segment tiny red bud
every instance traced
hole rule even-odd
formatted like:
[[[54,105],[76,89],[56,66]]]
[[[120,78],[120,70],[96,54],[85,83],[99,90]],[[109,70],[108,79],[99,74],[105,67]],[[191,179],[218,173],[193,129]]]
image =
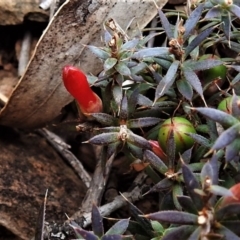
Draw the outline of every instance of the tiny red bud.
[[[167,156],[166,155],[160,146],[158,142],[159,141],[152,140],[147,141],[151,144],[152,150],[161,160],[165,161],[167,160]]]
[[[228,196],[223,197],[221,203],[220,202],[220,207],[223,207],[229,205],[227,204],[240,203],[240,183],[237,184],[233,185],[230,189],[231,192],[233,193],[234,197]]]
[[[63,68],[62,73],[63,82],[67,90],[76,100],[83,114],[87,115],[91,113],[95,113],[103,111],[102,110],[102,101],[96,93],[92,91],[87,80],[86,76],[82,71],[75,67],[68,65]]]

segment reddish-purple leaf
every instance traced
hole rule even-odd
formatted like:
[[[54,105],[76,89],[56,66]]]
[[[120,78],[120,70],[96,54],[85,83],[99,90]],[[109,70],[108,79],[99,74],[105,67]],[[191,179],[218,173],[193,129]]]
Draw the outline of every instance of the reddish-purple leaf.
[[[103,224],[103,219],[96,205],[94,204],[93,203],[92,210],[92,227],[94,234],[98,236],[98,237],[102,237],[104,233]]]
[[[240,143],[240,139],[238,138],[236,139],[231,143],[228,145],[227,146],[225,152],[225,158],[226,162],[228,162],[232,160],[237,156],[239,155]]]
[[[188,225],[193,224],[197,224],[197,222],[198,216],[194,214],[183,212],[177,211],[171,210],[173,211],[164,211],[156,212],[151,214],[145,215],[145,217],[150,219],[153,220],[161,221],[170,223],[175,224],[179,224],[183,225],[187,224]]]
[[[211,19],[219,17],[221,17],[221,10],[219,6],[214,6],[213,8],[208,11],[204,18],[207,19]]]
[[[236,17],[240,18],[240,7],[234,4],[232,4],[229,9],[229,11],[235,15]]]

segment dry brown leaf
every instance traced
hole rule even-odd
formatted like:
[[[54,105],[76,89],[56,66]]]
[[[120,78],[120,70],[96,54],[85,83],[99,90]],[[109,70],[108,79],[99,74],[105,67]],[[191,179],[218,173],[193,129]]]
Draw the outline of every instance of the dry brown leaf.
[[[48,194],[46,214],[46,221],[54,221],[62,223],[66,220],[66,214],[71,215],[79,206],[86,192],[86,188],[82,181],[78,178],[74,172],[59,156],[48,144],[46,140],[34,134],[26,134],[14,131],[6,127],[0,127],[1,134],[0,139],[0,157],[1,161],[0,176],[0,225],[6,228],[20,239],[27,240],[34,236],[35,227],[38,214],[45,195],[46,189],[48,189]]]
[[[69,0],[58,11],[37,45],[35,52],[25,73],[12,95],[8,103],[2,111],[0,117],[0,124],[6,125],[19,128],[34,128],[43,126],[60,114],[62,108],[72,100],[70,96],[64,88],[61,79],[61,70],[64,65],[69,64],[80,66],[86,73],[97,74],[103,65],[88,51],[84,48],[83,44],[89,44],[97,46],[102,45],[101,40],[101,30],[105,19],[114,18],[119,25],[124,29],[134,17],[134,21],[130,28],[138,32],[138,26],[141,30],[157,13],[156,7],[152,1],[138,0],[140,1],[130,0],[125,1],[111,0]],[[164,0],[154,0],[160,8],[168,1]]]

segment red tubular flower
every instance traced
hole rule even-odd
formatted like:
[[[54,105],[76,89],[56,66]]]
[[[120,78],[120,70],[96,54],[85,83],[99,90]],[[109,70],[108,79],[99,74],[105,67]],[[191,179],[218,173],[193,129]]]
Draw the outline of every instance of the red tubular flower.
[[[67,90],[76,100],[83,114],[86,115],[93,113],[101,112],[102,110],[102,101],[96,93],[92,91],[87,80],[86,76],[82,71],[75,67],[68,65],[63,68],[62,73],[63,82]]]

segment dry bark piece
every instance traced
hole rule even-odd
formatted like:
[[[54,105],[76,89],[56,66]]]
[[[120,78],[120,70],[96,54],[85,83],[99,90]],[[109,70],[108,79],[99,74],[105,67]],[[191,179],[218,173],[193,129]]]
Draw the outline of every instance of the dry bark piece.
[[[10,1],[0,1],[0,21],[1,25],[13,25],[22,24],[25,18],[34,21],[44,22],[48,21],[49,15],[48,17],[48,12],[44,11],[39,8],[39,0],[26,0],[22,1],[18,0],[12,0]]]
[[[33,236],[38,213],[47,188],[48,190],[48,195],[46,215],[46,220],[49,221],[63,222],[67,219],[65,214],[71,215],[77,209],[85,194],[86,188],[73,171],[58,155],[46,142],[46,140],[34,134],[24,134],[20,132],[16,132],[6,127],[0,127],[1,134],[0,139],[0,157],[1,161],[0,176],[0,225],[6,228],[21,239],[29,239]]]
[[[106,19],[113,18],[124,30],[129,22],[134,18],[130,31],[131,35],[138,33],[138,28],[142,29],[157,13],[157,8],[152,1],[138,0],[140,1],[130,0],[123,1],[115,0],[70,0],[63,4],[52,20],[49,26],[41,38],[35,50],[35,54],[31,60],[27,70],[12,95],[8,103],[2,111],[0,117],[0,124],[22,128],[36,128],[44,125],[60,114],[62,108],[73,99],[64,88],[61,79],[61,69],[65,64],[78,65],[87,73],[97,74],[102,67],[102,65],[90,51],[85,48],[83,44],[89,44],[97,46],[102,45],[101,40],[101,32],[102,26]],[[164,0],[154,0],[160,8],[168,1]]]

